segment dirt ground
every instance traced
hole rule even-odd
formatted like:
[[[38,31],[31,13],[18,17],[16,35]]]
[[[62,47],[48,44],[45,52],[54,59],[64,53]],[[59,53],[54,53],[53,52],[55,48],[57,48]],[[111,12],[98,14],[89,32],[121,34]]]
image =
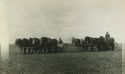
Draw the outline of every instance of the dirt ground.
[[[10,57],[9,61],[6,66],[6,67],[3,68],[3,64],[1,62],[0,67],[1,67],[0,70],[1,74],[3,72],[6,74],[122,74],[122,55],[122,50],[118,49],[117,49],[114,51],[110,51],[92,52],[76,52],[78,51],[72,52],[68,52],[71,51],[77,50],[76,48],[72,47],[67,47],[67,52],[60,53],[44,54],[29,54],[25,55],[21,54],[18,50],[20,50],[15,46],[10,46]],[[123,67],[125,66],[124,64]]]

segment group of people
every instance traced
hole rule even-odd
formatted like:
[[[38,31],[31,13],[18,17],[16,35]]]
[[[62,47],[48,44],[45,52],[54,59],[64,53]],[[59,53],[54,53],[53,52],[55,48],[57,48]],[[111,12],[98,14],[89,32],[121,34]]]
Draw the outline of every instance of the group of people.
[[[48,37],[42,37],[40,38],[33,38],[25,39],[27,38],[20,39],[16,39],[15,44],[19,46],[22,52],[22,53],[26,54],[27,53],[36,53],[49,52],[47,53],[54,52],[63,51],[63,45],[64,45],[62,40],[60,37],[59,40],[50,38]]]
[[[72,44],[76,46],[76,48],[79,48],[81,52],[82,51],[89,51],[87,50],[93,51],[94,49],[98,49],[99,51],[104,50],[114,50],[114,38],[110,37],[110,35],[107,31],[105,37],[101,36],[99,38],[95,38],[87,36],[86,35],[85,39],[81,39],[75,38],[73,36],[72,40]]]

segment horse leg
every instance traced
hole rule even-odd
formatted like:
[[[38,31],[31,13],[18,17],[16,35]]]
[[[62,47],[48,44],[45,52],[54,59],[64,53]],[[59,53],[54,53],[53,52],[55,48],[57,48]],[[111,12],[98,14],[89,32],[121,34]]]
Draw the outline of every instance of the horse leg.
[[[93,45],[91,45],[90,48],[91,51],[93,51]]]
[[[26,54],[26,48],[24,48],[24,54]]]
[[[37,47],[35,47],[35,54],[37,54]]]
[[[28,48],[28,54],[30,54],[30,52],[31,48]]]
[[[80,46],[80,52],[82,52],[82,46],[80,44],[79,48]]]
[[[85,52],[87,50],[87,46],[85,46],[84,49]]]
[[[84,50],[84,46],[82,46],[82,53]]]
[[[81,51],[80,49],[81,53],[83,51],[82,44],[80,47]]]
[[[42,48],[41,46],[39,50],[40,52],[41,54],[42,52]]]

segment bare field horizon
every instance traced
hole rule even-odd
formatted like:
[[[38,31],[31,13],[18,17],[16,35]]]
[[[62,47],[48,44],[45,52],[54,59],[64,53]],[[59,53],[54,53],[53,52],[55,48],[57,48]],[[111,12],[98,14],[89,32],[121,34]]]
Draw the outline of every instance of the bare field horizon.
[[[122,51],[121,49],[113,51],[90,52],[77,52],[78,48],[77,50],[74,46],[65,46],[67,52],[59,53],[53,54],[55,53],[49,54],[29,54],[25,55],[21,54],[18,47],[14,45],[11,45],[10,48],[9,60],[8,67],[4,70],[2,70],[8,72],[5,74],[122,74],[124,67],[124,65],[122,61]],[[1,67],[0,69],[1,71]]]

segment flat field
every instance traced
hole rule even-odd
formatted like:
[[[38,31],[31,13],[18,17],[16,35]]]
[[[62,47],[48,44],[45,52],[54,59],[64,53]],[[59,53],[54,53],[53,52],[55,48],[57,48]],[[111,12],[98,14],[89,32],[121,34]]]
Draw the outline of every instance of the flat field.
[[[76,48],[70,45],[65,46],[65,52],[60,53],[42,54],[28,54],[24,55],[19,52],[19,47],[18,49],[15,45],[11,45],[10,48],[10,54],[9,61],[6,68],[3,69],[1,68],[1,74],[4,71],[7,73],[5,74],[122,74],[122,51],[121,49],[117,49],[114,51],[107,51],[85,52],[78,52]],[[3,70],[5,69],[7,70]]]

